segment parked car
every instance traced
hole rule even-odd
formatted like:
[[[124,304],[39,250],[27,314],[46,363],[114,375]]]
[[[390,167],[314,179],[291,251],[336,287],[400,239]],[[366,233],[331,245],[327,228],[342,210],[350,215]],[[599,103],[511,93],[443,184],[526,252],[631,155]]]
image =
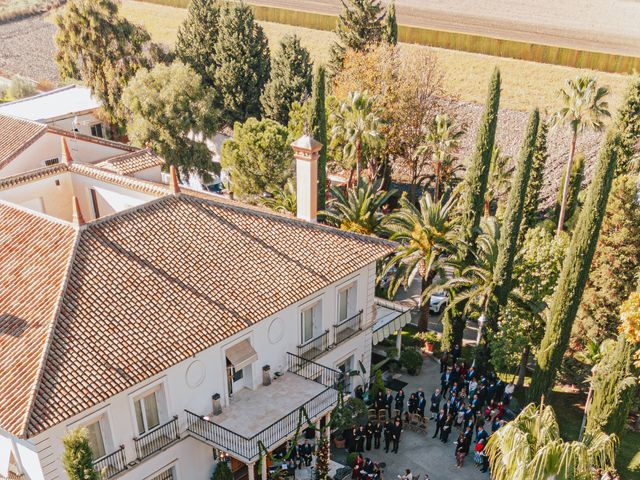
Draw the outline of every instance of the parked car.
[[[431,295],[429,308],[430,312],[437,314],[441,314],[445,308],[448,304],[448,297],[446,293],[441,291],[437,291],[439,292],[435,292]]]
[[[387,290],[397,270],[398,269],[394,266],[390,268],[390,269],[380,280],[379,285],[383,290]]]

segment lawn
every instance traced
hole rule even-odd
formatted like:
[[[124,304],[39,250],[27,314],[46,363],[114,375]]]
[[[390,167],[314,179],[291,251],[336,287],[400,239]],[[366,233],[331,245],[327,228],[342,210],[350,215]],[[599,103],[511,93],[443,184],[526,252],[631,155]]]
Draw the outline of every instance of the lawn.
[[[599,81],[611,89],[609,100],[611,111],[615,110],[624,94],[629,76],[623,75],[588,71],[572,68],[436,48],[403,44],[402,49],[428,49],[435,55],[444,74],[446,91],[461,100],[479,103],[484,101],[488,80],[493,67],[497,66],[501,69],[503,80],[501,103],[503,107],[516,110],[528,110],[534,106],[551,111],[556,110],[559,105],[556,93],[565,79],[572,78],[581,73],[588,72],[598,77]],[[187,10],[131,0],[122,0],[121,11],[127,18],[146,27],[155,41],[171,45],[175,42],[177,29],[186,15]],[[302,43],[310,52],[315,62],[324,62],[328,60],[330,47],[335,38],[334,33],[286,25],[266,22],[260,22],[264,29],[272,49],[284,35],[294,33],[300,37]]]

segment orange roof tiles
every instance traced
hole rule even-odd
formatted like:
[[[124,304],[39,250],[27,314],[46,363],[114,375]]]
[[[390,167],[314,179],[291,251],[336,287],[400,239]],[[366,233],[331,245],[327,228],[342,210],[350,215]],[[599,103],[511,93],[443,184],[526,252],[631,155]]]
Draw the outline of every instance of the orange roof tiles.
[[[113,157],[96,164],[96,166],[122,175],[129,175],[150,168],[163,165],[165,161],[147,148],[141,150]]]
[[[0,427],[16,435],[24,434],[46,350],[72,254],[77,232],[72,226],[0,203],[0,400]]]
[[[2,168],[14,158],[18,154],[30,145],[47,131],[47,126],[43,124],[27,120],[12,117],[4,115],[0,115],[0,168]]]
[[[230,203],[183,194],[164,197],[134,209],[80,227],[79,237],[41,379],[28,420],[26,435],[32,436],[172,366],[360,269],[389,252],[391,243],[238,206]],[[0,426],[22,435],[20,422],[7,423],[0,419]]]

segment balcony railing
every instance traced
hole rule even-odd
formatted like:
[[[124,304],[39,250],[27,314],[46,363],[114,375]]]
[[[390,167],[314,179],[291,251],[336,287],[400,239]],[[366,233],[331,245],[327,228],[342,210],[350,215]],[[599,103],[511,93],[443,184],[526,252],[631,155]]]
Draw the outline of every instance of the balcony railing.
[[[298,356],[308,360],[311,360],[318,357],[328,349],[329,345],[329,331],[327,330],[319,336],[312,339],[298,346],[297,349]]]
[[[350,338],[361,330],[362,326],[362,310],[355,315],[333,326],[334,332],[334,340],[336,344],[340,344]]]
[[[134,439],[135,447],[138,460],[142,460],[147,457],[161,450],[176,441],[180,439],[179,427],[178,422],[178,417],[174,416],[172,420]]]
[[[98,459],[93,462],[93,467],[101,480],[106,480],[114,477],[127,469],[127,464],[124,447],[122,444],[117,450]]]
[[[242,458],[247,462],[251,462],[259,456],[261,446],[269,450],[283,440],[296,431],[300,421],[304,421],[302,414],[302,408],[310,419],[318,417],[329,411],[337,403],[338,397],[337,386],[341,380],[342,373],[292,354],[288,352],[288,370],[309,380],[317,382],[327,387],[315,396],[250,438],[234,432],[200,415],[186,411],[187,421],[187,431],[209,441],[219,448],[230,452]]]

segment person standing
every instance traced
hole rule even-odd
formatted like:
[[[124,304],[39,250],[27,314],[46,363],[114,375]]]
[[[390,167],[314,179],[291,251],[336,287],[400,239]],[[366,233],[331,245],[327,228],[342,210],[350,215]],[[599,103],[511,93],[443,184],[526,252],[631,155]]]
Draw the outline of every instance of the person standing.
[[[430,401],[430,405],[431,419],[433,420],[437,414],[438,413],[441,399],[440,389],[438,387],[432,395]]]
[[[452,429],[453,420],[453,416],[450,412],[447,416],[443,426],[442,427],[440,435],[440,440],[444,443],[446,444],[448,440],[449,435]]]
[[[464,433],[465,440],[464,447],[465,456],[468,455],[472,441],[473,434],[473,430],[471,425],[468,425],[465,430]]]
[[[387,412],[387,417],[391,419],[392,412],[392,408],[394,400],[392,393],[390,389],[387,389],[387,393],[385,399],[385,405]]]
[[[302,447],[302,456],[304,460],[305,466],[308,467],[311,465],[313,449],[308,440],[305,440],[305,442]]]
[[[392,431],[392,452],[397,454],[398,452],[399,445],[402,428],[400,421],[396,420],[393,426]]]
[[[389,449],[391,441],[392,435],[392,429],[393,425],[388,420],[384,422],[383,431],[385,447],[385,453],[389,453]]]
[[[451,353],[452,361],[452,363],[457,363],[457,362],[461,355],[461,349],[459,344],[455,344]]]
[[[443,395],[446,395],[447,390],[449,387],[451,380],[451,367],[448,367],[446,371],[441,375],[441,390]]]
[[[440,373],[443,373],[446,369],[448,365],[450,355],[449,354],[448,350],[444,350],[444,351],[440,359]]]
[[[456,443],[455,453],[456,463],[457,468],[462,468],[464,465],[465,451],[465,447],[466,441],[465,434],[461,432],[458,436]]]
[[[477,443],[482,442],[486,444],[486,442],[489,436],[487,432],[484,428],[483,425],[479,425],[477,429],[476,437],[476,441]]]
[[[395,409],[398,410],[399,414],[402,415],[404,408],[405,395],[403,390],[402,389],[397,392],[397,393],[395,397]]]
[[[352,468],[352,479],[357,480],[359,480],[360,476],[360,472],[364,464],[364,460],[362,456],[359,454],[357,454],[354,464]]]
[[[412,480],[413,478],[413,476],[410,469],[406,469],[404,475],[398,475],[398,478],[401,480]]]
[[[360,426],[357,431],[356,434],[355,438],[356,442],[356,451],[359,452],[363,452],[364,450],[364,445],[366,434],[365,430],[363,426]]]
[[[366,447],[365,445],[366,451],[370,451],[372,446],[372,441],[374,432],[374,428],[371,422],[368,422],[365,428]]]
[[[422,417],[424,417],[425,413],[426,404],[426,400],[424,397],[424,395],[420,395],[418,399],[417,409],[417,413]]]
[[[383,428],[380,422],[378,421],[374,427],[373,431],[374,443],[374,448],[379,450],[380,446],[382,433]]]
[[[412,414],[416,413],[417,409],[418,401],[415,394],[412,393],[409,398],[408,403],[408,414]]]
[[[446,416],[447,416],[444,410],[445,409],[441,409],[436,418],[436,429],[432,438],[436,438],[437,437],[439,432],[441,432],[443,427],[446,420]]]
[[[357,429],[355,425],[351,425],[353,426],[349,429],[345,430],[344,434],[345,441],[345,445],[349,453],[354,453],[356,450],[356,445]]]

